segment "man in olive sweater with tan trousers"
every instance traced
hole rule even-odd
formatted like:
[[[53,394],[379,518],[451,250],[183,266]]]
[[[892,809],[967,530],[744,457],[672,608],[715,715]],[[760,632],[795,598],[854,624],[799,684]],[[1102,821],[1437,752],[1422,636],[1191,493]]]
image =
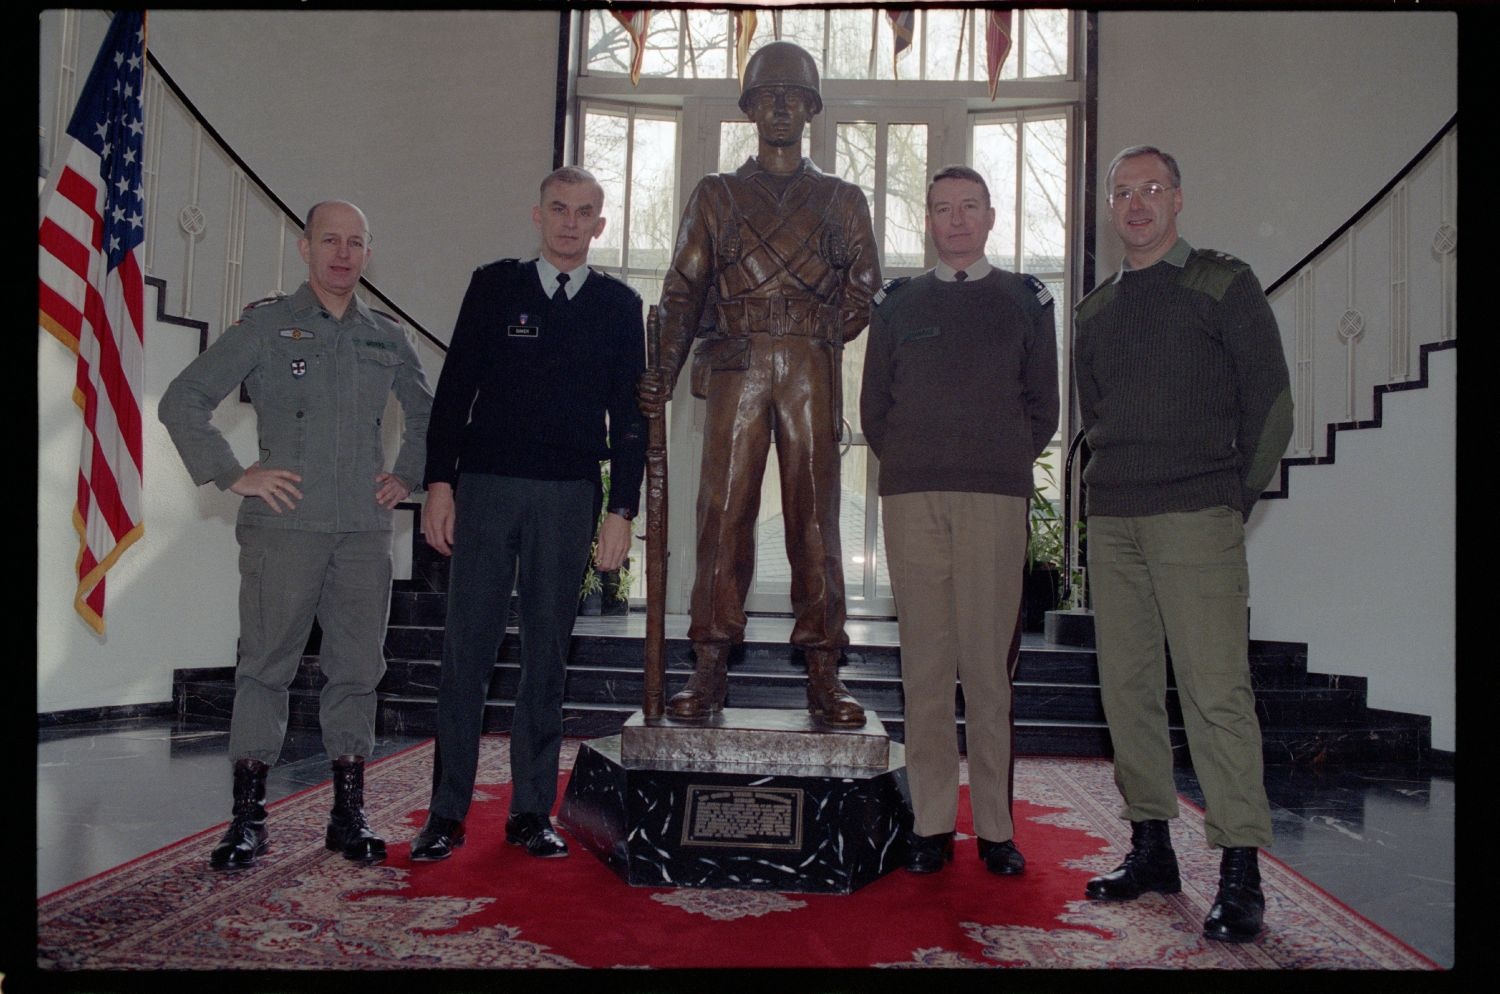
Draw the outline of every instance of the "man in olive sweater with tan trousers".
[[[1180,171],[1174,158],[1151,146],[1131,146],[1115,156],[1106,180],[1112,223],[1126,250],[1121,272],[1086,296],[1076,307],[1074,360],[1082,420],[1093,456],[1086,470],[1088,556],[1103,703],[1114,747],[1115,778],[1125,802],[1122,816],[1132,823],[1132,848],[1119,868],[1088,881],[1088,898],[1129,901],[1146,892],[1176,893],[1181,886],[1167,821],[1178,814],[1168,727],[1164,641],[1168,643],[1193,765],[1204,793],[1207,842],[1223,850],[1218,894],[1204,924],[1205,938],[1249,942],[1261,932],[1264,909],[1256,853],[1273,839],[1263,779],[1261,738],[1248,667],[1248,588],[1243,524],[1278,465],[1293,426],[1289,379],[1277,326],[1264,292],[1247,264],[1226,254],[1196,250],[1178,237],[1175,220],[1183,202]]]
[[[1011,812],[1012,694],[1029,498],[1033,490],[1033,462],[1054,436],[1059,414],[1055,323],[1051,292],[1037,278],[992,268],[983,251],[996,217],[982,176],[966,166],[949,166],[938,172],[927,189],[927,226],[938,252],[938,266],[918,277],[889,283],[873,308],[860,405],[863,431],[879,460],[886,545],[899,619],[908,783],[915,817],[906,869],[919,873],[934,873],[953,857],[959,770],[955,714],[955,678],[962,683],[973,817],[979,856],[992,873],[1021,874],[1026,863],[1015,842]]]

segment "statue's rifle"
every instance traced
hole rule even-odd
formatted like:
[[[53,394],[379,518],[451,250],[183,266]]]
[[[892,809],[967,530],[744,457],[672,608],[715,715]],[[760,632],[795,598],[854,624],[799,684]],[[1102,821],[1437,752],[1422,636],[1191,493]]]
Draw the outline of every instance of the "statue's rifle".
[[[667,524],[668,496],[666,420],[663,412],[647,418],[646,483],[646,538],[647,602],[645,649],[643,714],[648,719],[659,719],[664,715],[665,695],[665,608],[667,569]],[[649,307],[646,329],[649,369],[660,375],[661,339],[660,319],[657,306]]]

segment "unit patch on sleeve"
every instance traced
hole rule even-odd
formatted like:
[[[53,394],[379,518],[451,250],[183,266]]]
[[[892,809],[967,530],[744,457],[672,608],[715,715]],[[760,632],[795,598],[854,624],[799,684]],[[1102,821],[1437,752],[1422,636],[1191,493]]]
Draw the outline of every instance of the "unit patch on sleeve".
[[[1038,304],[1045,307],[1053,302],[1053,295],[1043,282],[1029,274],[1022,274],[1023,279],[1036,297]]]

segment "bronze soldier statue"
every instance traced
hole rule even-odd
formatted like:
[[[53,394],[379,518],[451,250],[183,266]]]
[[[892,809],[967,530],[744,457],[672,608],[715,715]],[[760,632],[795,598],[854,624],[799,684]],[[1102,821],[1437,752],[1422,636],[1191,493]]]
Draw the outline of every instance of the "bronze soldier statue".
[[[696,657],[696,672],[666,706],[669,716],[700,719],[723,708],[727,683],[726,659],[732,646],[744,638],[744,604],[755,560],[753,533],[770,442],[776,443],[795,621],[791,642],[804,650],[808,670],[808,711],[832,726],[859,727],[866,713],[839,680],[836,668],[847,640],[839,526],[839,448],[842,420],[841,348],[867,326],[871,298],[880,286],[879,264],[867,203],[859,187],[823,173],[800,154],[802,131],[822,108],[817,69],[810,54],[789,42],[772,42],[756,52],[747,65],[739,105],[759,131],[758,154],[735,171],[702,178],[687,203],[661,301],[661,369],[643,376],[640,393],[644,413],[660,417],[695,336],[704,331],[693,357],[692,390],[708,402],[697,516],[698,542],[689,634]]]

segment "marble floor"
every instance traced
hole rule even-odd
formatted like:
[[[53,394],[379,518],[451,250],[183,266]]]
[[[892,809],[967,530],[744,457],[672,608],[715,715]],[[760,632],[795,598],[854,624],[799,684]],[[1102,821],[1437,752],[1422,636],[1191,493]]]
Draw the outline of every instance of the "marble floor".
[[[1454,778],[1386,767],[1318,771],[1273,767],[1266,772],[1277,843],[1269,852],[1336,897],[1445,967],[1454,964],[1454,845],[1456,793]],[[42,729],[38,739],[36,893],[42,896],[228,819],[227,726],[200,722],[182,724],[166,719],[140,719],[96,725]],[[294,730],[268,782],[268,798],[275,800],[327,779],[328,761],[314,732]],[[1202,796],[1191,770],[1178,771],[1178,787],[1183,796],[1201,805]],[[377,745],[376,756],[389,755],[424,739],[384,736]],[[1193,842],[1178,837],[1179,848]]]

